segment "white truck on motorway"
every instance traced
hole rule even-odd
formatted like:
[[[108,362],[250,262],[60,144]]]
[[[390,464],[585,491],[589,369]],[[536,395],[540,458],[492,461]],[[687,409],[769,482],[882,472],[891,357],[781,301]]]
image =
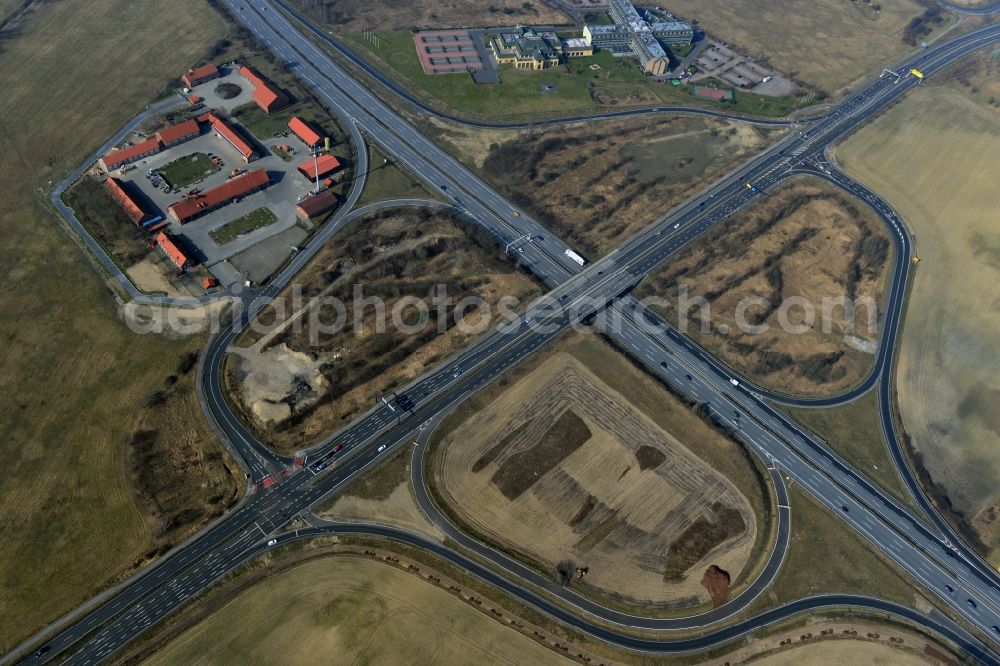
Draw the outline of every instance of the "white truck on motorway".
[[[574,251],[570,249],[566,249],[564,254],[576,263],[581,266],[585,265],[585,259]]]

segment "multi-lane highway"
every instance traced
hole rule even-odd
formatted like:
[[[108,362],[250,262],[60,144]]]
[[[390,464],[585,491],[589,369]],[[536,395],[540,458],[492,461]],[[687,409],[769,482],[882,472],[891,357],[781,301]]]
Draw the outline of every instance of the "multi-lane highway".
[[[802,169],[828,146],[917,83],[904,75],[914,64],[930,74],[973,49],[998,39],[997,26],[990,26],[925,51],[896,72],[901,76],[877,80],[804,132],[790,136],[732,176],[715,184],[697,199],[679,208],[599,261],[582,268],[564,254],[568,247],[527,216],[516,216],[508,202],[396,114],[338,66],[270,3],[228,0],[232,11],[353,127],[364,131],[505,244],[524,237],[514,254],[553,290],[515,322],[491,333],[402,391],[407,402],[374,409],[312,451],[308,467],[247,501],[202,536],[135,579],[86,616],[51,638],[46,659],[64,652],[81,664],[105,658],[259,549],[261,540],[362,473],[386,452],[408,440],[420,424],[435,418],[577,321],[595,313],[619,345],[684,392],[710,405],[714,415],[749,447],[800,483],[986,636],[1000,634],[1000,602],[995,581],[974,562],[969,561],[863,476],[724,374],[685,339],[642,327],[649,320],[636,312],[630,301],[614,302],[663,260],[755,197],[746,182],[763,191]],[[218,426],[248,460],[256,481],[289,462],[267,450],[233,417],[221,393],[218,372],[224,351],[241,327],[242,318],[214,341],[203,362],[205,399]],[[296,262],[248,305],[252,315],[298,271],[307,259]],[[562,621],[588,631],[589,621],[569,613]],[[522,583],[505,577],[503,586],[531,596]],[[839,177],[856,193],[864,190],[838,173]],[[334,457],[329,446],[334,441],[345,449]],[[607,608],[587,611],[604,619]],[[315,476],[320,467],[333,463],[332,467]],[[624,635],[605,629],[622,642]]]

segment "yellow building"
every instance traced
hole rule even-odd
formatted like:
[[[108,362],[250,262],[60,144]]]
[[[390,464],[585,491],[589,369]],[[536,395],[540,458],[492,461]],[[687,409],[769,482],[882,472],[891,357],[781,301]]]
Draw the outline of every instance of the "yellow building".
[[[489,46],[498,64],[510,64],[516,69],[526,69],[539,70],[548,68],[559,64],[562,53],[562,42],[552,33],[537,33],[529,28],[518,28],[511,32],[505,32],[490,40]]]

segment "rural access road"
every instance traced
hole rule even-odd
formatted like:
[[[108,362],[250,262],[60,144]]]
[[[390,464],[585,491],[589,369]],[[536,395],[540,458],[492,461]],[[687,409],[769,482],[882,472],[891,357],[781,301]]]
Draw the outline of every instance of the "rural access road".
[[[522,321],[522,326],[528,324],[526,331],[516,330],[512,345],[493,343],[494,350],[485,349],[480,352],[474,364],[468,368],[460,368],[452,377],[455,381],[448,381],[433,387],[429,395],[413,402],[414,406],[412,417],[408,417],[407,423],[417,423],[416,417],[421,414],[434,414],[433,407],[444,398],[454,394],[456,387],[470,392],[476,390],[533,349],[551,339],[558,331],[547,333],[533,331],[530,324],[539,323],[534,318],[539,314],[530,310],[526,319]],[[111,654],[115,643],[120,644],[117,640],[110,640],[115,636],[120,637],[143,630],[156,620],[149,615],[148,611],[161,607],[159,604],[170,601],[166,606],[168,610],[182,603],[184,598],[172,597],[168,587],[166,592],[161,591],[155,593],[157,601],[128,606],[118,605],[117,608],[128,608],[117,616],[113,615],[111,624],[103,625],[104,629],[100,630],[94,640],[86,643],[85,651],[95,650],[94,654]],[[282,498],[287,501],[279,501],[274,505],[268,504],[262,508],[266,509],[262,519],[266,527],[281,526],[280,520],[296,514],[303,505],[294,500],[307,501],[315,497],[314,492],[320,492],[324,497],[322,481],[315,486],[304,484],[303,479],[308,479],[310,474],[300,473],[293,475],[270,491],[261,494],[255,500],[275,501],[269,498]],[[570,286],[561,292],[567,296],[574,295],[573,303],[577,304],[582,296],[588,296],[591,291],[599,296],[599,300],[604,298],[608,290],[613,292],[608,302],[613,299],[619,289],[628,289],[634,282],[635,275],[629,274],[627,270],[623,271],[617,270],[605,277],[603,271],[597,270],[598,261],[582,274],[584,279],[574,281],[569,279]],[[919,553],[904,541],[899,541],[899,536],[893,528],[889,527],[887,534],[878,541],[883,548],[905,551],[906,556],[912,559],[911,565],[928,565],[933,572],[937,568],[938,575],[942,574],[942,566],[934,560],[922,560]],[[851,501],[850,510],[856,510],[856,514],[866,519],[879,519],[861,503],[852,498],[840,497],[839,493],[843,487],[836,484],[831,488],[832,481],[824,473],[824,478],[816,480],[818,485],[810,488],[823,495],[828,492],[827,504],[838,501]],[[373,462],[378,459],[377,450],[373,444],[367,445],[371,438],[358,440],[353,447],[355,455],[348,461],[343,469],[360,473],[364,469],[356,468],[357,462],[369,459]],[[197,566],[203,566],[206,562],[212,564],[209,573],[217,570],[222,572],[226,563],[231,562],[235,553],[228,552],[216,557],[220,553],[214,553],[210,547],[197,562]],[[633,263],[656,257],[650,248],[656,249],[657,243],[638,248],[622,265],[629,269],[629,260]],[[564,308],[557,308],[539,319],[546,323],[557,323],[560,319],[568,321]],[[382,129],[375,128],[381,136],[375,138],[381,142],[394,143],[403,148],[409,147],[412,151],[413,146],[401,141],[399,136],[387,136],[382,134]],[[400,428],[388,428],[376,442],[385,440],[402,431],[407,431],[407,426]],[[265,33],[276,43],[280,42],[289,48],[273,29],[265,29]],[[324,71],[317,79],[322,78],[329,80],[331,70],[329,64],[321,61]],[[292,39],[302,39],[300,34],[293,29],[293,34],[288,36],[284,26],[279,26],[282,33]],[[292,495],[304,485],[313,488],[300,497]],[[469,184],[470,192],[473,196],[480,196],[484,193],[475,190],[475,183]],[[764,431],[755,431],[746,435],[752,440],[754,436],[764,438]],[[805,473],[815,469],[810,460],[804,460]],[[441,175],[440,170],[433,168],[424,175],[431,177]],[[555,281],[557,277],[550,275],[543,275],[542,280]],[[420,143],[420,136],[408,136],[408,140]],[[595,304],[589,314],[597,313],[601,308]],[[460,192],[465,196],[464,187],[455,187],[453,191]],[[730,192],[726,196],[717,201],[729,200],[734,193]],[[297,63],[302,69],[307,70],[311,65]],[[173,580],[174,588],[183,587],[177,580]],[[138,589],[139,600],[145,600],[145,595]],[[730,200],[730,204],[742,204],[737,196],[735,201]],[[196,584],[203,584],[207,578],[201,577]],[[132,621],[119,624],[118,620],[124,618]],[[407,439],[405,435],[394,444],[394,446]],[[191,581],[186,577],[180,581],[186,585]],[[984,607],[983,609],[995,614],[994,608]],[[117,627],[116,632],[106,633],[113,626]],[[302,43],[296,43],[298,48],[307,48]],[[530,245],[544,245],[544,240]],[[316,86],[318,82],[311,79],[310,83]],[[544,256],[538,251],[537,255],[540,260]],[[151,589],[146,589],[147,594],[154,594]],[[710,209],[720,211],[714,204]],[[731,396],[726,395],[722,398],[732,400]],[[260,13],[266,13],[269,9],[261,9]],[[468,208],[461,200],[456,202]],[[695,220],[704,221],[695,216],[691,222]],[[596,284],[590,284],[588,278],[592,279]],[[796,469],[796,473],[802,473],[803,469]],[[256,26],[261,27],[266,26],[265,22]],[[553,262],[551,255],[546,262]],[[258,6],[264,6],[264,3],[254,3]],[[850,111],[852,107],[848,106],[844,111]],[[945,570],[943,575],[948,576],[949,572]],[[264,533],[264,527],[259,527],[260,531]],[[344,81],[338,81],[338,88]],[[304,506],[311,506],[314,501]],[[879,91],[868,91],[873,94]],[[163,571],[164,566],[157,569]],[[529,220],[519,220],[524,223]],[[596,271],[597,277],[592,277]],[[333,492],[336,488],[327,490]],[[75,640],[66,645],[72,645]],[[446,188],[438,190],[444,192]],[[376,432],[382,431],[381,427]],[[883,523],[882,528],[887,528]],[[271,17],[276,16],[272,12]],[[103,606],[97,610],[103,610]],[[78,635],[77,639],[83,637]]]

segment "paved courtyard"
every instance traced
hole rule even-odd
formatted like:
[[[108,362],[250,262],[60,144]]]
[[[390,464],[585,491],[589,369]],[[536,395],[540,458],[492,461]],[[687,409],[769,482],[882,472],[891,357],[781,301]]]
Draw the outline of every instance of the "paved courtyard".
[[[247,80],[238,74],[234,68],[222,67],[225,75],[221,78],[198,85],[191,89],[193,94],[202,98],[206,109],[219,109],[224,110],[226,114],[230,114],[232,110],[252,102],[252,87]],[[241,91],[237,96],[231,99],[224,99],[214,91],[223,83],[228,83],[240,87]]]

